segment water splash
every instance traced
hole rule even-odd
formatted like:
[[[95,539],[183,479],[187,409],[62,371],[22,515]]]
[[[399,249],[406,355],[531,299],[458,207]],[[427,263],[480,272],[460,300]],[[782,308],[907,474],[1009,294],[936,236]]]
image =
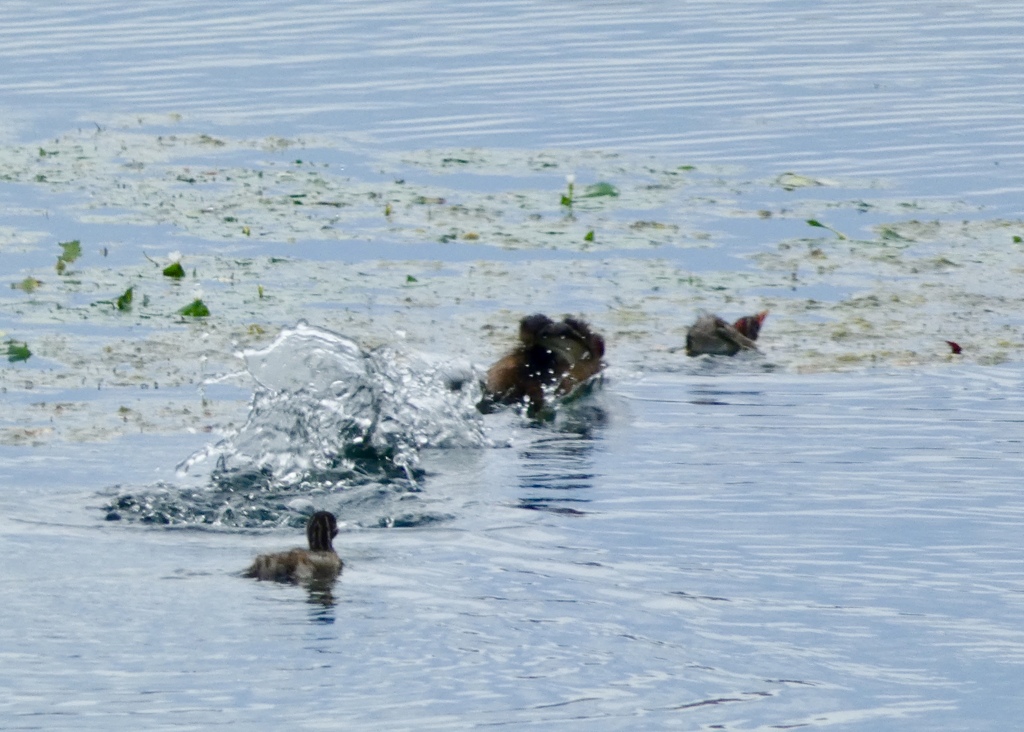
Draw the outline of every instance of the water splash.
[[[212,464],[207,487],[184,490],[163,484],[143,493],[122,493],[107,506],[108,519],[128,518],[153,523],[198,523],[241,526],[298,525],[328,495],[333,509],[344,503],[343,514],[378,515],[387,505],[419,492],[421,450],[478,447],[489,445],[476,404],[480,397],[479,381],[468,367],[464,369],[384,347],[368,351],[341,335],[303,323],[284,330],[268,348],[243,352],[246,368],[256,387],[246,424],[219,442],[194,454],[178,465],[182,474],[194,473],[201,464]],[[371,521],[388,526],[435,521],[437,517],[406,514],[389,514]]]

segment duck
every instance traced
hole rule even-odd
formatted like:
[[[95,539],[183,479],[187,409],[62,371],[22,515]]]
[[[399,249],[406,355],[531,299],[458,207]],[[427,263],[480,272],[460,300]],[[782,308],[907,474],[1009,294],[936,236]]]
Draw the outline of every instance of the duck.
[[[343,562],[333,548],[332,541],[338,532],[336,516],[328,511],[318,511],[309,518],[306,528],[309,550],[297,548],[289,551],[258,556],[243,576],[256,579],[290,583],[322,581],[333,581],[342,570]]]
[[[598,375],[604,367],[605,341],[601,335],[593,331],[587,322],[579,318],[567,316],[558,322],[540,313],[523,317],[519,323],[518,345],[490,367],[486,374],[483,386],[484,396],[477,408],[484,413],[492,411],[495,406],[525,404],[529,414],[535,414],[544,408],[548,396],[561,397],[569,395]]]
[[[763,323],[768,314],[766,310],[755,314],[742,317],[730,324],[719,316],[709,313],[702,313],[688,331],[686,338],[686,354],[691,357],[705,354],[732,356],[742,350],[758,350],[755,343]]]

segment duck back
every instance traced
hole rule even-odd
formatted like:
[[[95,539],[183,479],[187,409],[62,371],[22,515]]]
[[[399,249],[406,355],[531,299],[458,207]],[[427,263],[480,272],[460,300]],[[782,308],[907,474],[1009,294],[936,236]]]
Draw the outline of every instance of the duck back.
[[[304,582],[314,580],[333,580],[342,570],[344,564],[333,548],[332,541],[337,532],[336,518],[330,512],[320,511],[312,515],[307,524],[306,530],[309,550],[297,548],[289,551],[258,556],[243,576],[264,580],[283,582]]]

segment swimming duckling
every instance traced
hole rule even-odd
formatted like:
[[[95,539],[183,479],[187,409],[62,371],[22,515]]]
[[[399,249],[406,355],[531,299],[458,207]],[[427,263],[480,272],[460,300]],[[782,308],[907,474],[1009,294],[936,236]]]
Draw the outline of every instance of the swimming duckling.
[[[568,395],[602,370],[605,345],[603,337],[592,331],[586,322],[578,318],[566,317],[557,322],[542,314],[534,314],[523,318],[520,323],[518,346],[495,363],[487,372],[484,387],[485,396],[478,406],[486,414],[496,405],[512,405],[526,402],[530,412],[536,412],[544,406],[546,392],[558,397]]]
[[[732,356],[741,350],[757,350],[755,342],[768,311],[762,311],[757,314],[740,318],[731,325],[718,316],[708,313],[703,313],[689,330],[686,339],[686,352],[689,357],[703,354]]]
[[[338,533],[336,517],[331,513],[326,511],[318,511],[311,516],[306,527],[309,549],[295,549],[285,552],[258,556],[243,576],[281,582],[301,582],[334,580],[342,569],[343,563],[333,548],[332,539]]]

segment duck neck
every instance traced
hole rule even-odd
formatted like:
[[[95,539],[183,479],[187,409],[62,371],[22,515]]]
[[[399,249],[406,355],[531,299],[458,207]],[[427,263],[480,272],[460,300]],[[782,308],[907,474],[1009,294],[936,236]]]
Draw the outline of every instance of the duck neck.
[[[331,516],[324,514],[318,514],[311,518],[307,527],[307,536],[309,543],[310,550],[314,551],[333,552],[332,540],[337,531],[336,525]]]

